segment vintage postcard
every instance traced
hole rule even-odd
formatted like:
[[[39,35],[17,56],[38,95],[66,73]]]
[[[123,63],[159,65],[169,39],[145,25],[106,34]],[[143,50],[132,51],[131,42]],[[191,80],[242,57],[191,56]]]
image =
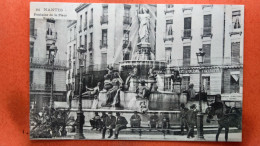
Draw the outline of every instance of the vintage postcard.
[[[244,5],[215,5],[207,4],[203,5],[159,4],[116,4],[31,2],[30,7],[30,136],[32,140],[39,139],[67,139],[76,140],[81,139],[112,140],[152,140],[175,141],[242,141],[243,54],[244,38]]]

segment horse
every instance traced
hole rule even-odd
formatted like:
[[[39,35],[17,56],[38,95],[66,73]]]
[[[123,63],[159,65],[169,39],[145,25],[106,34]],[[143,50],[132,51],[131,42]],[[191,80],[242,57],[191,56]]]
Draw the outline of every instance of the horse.
[[[218,131],[216,135],[216,141],[218,141],[219,135],[221,132],[222,128],[225,128],[225,140],[227,143],[228,137],[229,127],[236,127],[239,129],[241,129],[242,119],[242,114],[240,110],[234,107],[232,107],[232,108],[225,105],[224,103],[220,102],[215,102],[211,104],[210,104],[206,110],[207,118],[206,122],[209,123],[213,118],[216,115],[218,119]]]

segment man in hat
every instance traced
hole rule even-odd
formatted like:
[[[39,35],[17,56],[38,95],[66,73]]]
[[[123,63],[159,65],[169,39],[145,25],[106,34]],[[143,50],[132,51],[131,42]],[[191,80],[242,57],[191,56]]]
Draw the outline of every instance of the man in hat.
[[[149,124],[150,128],[157,128],[158,126],[159,118],[156,112],[154,112],[152,116],[150,118]]]
[[[194,104],[193,103],[190,107],[190,109],[187,113],[187,122],[189,130],[187,134],[187,138],[194,137],[194,127],[196,124],[196,118],[197,114],[196,105]]]
[[[134,111],[134,115],[131,116],[130,121],[131,128],[135,127],[139,128],[137,127],[140,127],[141,122],[141,118],[140,117],[137,113],[137,111]]]
[[[180,106],[180,115],[181,129],[181,133],[183,136],[184,132],[184,126],[187,131],[188,133],[189,129],[188,131],[187,118],[187,113],[189,109],[185,107],[184,103],[183,102]]]
[[[128,123],[126,119],[124,118],[126,117],[121,116],[119,112],[117,112],[116,115],[116,124],[115,131],[115,135],[114,139],[118,139],[119,131],[126,128],[126,126]]]
[[[91,130],[95,129],[96,127],[96,131],[97,130],[101,129],[101,118],[98,114],[98,112],[95,112],[95,116],[91,119],[90,118],[90,122],[92,129]]]
[[[170,123],[169,114],[170,113],[167,112],[163,113],[162,119],[161,124],[162,122],[162,128],[165,129],[169,129],[170,127]]]
[[[111,138],[113,134],[113,130],[115,127],[116,117],[112,115],[112,114],[111,110],[109,113],[108,111],[108,115],[106,118],[105,116],[103,122],[102,135],[102,139],[106,138],[105,137],[106,130],[109,129],[110,134],[109,134],[108,138]]]

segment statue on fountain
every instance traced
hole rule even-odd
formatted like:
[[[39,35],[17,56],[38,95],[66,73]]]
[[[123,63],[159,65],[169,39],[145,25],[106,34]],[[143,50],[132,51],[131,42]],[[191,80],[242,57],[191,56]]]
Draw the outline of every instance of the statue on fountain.
[[[107,68],[108,72],[104,77],[104,89],[103,90],[107,91],[111,89],[113,87],[112,83],[113,75],[113,67],[109,67],[109,65]]]
[[[138,78],[137,74],[138,76],[138,71],[137,67],[134,67],[132,72],[130,73],[129,74],[129,75],[126,80],[125,86],[125,90],[128,90],[133,91],[134,87],[133,79],[134,81],[134,79],[137,80]]]
[[[137,88],[136,93],[137,93],[136,98],[139,99],[149,99],[149,98],[151,91],[153,85],[152,84],[150,88],[149,88],[145,85],[145,81],[143,79],[140,83],[141,85]]]
[[[142,7],[139,11],[138,17],[139,19],[140,25],[138,33],[139,33],[140,41],[143,42],[149,43],[149,39],[150,27],[150,17],[149,10],[146,8]]]
[[[97,98],[98,95],[100,90],[101,83],[99,82],[98,82],[96,87],[92,88],[87,87],[87,85],[85,86],[86,88],[86,92],[82,93],[82,98],[86,98],[93,99]]]
[[[114,72],[112,81],[111,82],[112,88],[108,89],[106,95],[107,93],[107,97],[106,106],[113,106],[117,107],[120,106],[120,87],[122,86],[123,82],[123,81],[120,76],[118,72]]]
[[[148,74],[148,79],[155,80],[156,80],[157,75],[156,72],[155,72],[153,67],[150,67]]]

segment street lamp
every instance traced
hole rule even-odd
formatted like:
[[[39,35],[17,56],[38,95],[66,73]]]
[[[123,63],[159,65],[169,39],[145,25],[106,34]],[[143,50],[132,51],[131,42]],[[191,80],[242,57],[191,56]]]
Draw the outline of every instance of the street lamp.
[[[83,129],[84,119],[85,117],[82,110],[82,68],[83,68],[85,64],[83,63],[85,62],[84,58],[84,54],[87,50],[87,48],[86,50],[82,44],[77,50],[79,53],[79,69],[80,73],[79,74],[80,78],[79,89],[79,98],[78,100],[79,102],[77,114],[77,122],[76,120],[77,124],[76,135],[73,137],[76,139],[83,139],[85,138],[83,134]]]
[[[50,64],[52,65],[52,69],[51,84],[51,92],[50,105],[50,109],[51,111],[54,107],[53,92],[53,88],[54,84],[53,86],[54,78],[54,60],[58,50],[57,47],[57,45],[56,47],[54,42],[50,47],[49,50],[49,54]]]
[[[202,74],[202,70],[201,66],[204,62],[204,58],[205,52],[202,51],[202,48],[199,48],[199,52],[197,54],[196,52],[197,59],[199,66],[199,76],[200,74],[199,79],[199,111],[197,115],[197,136],[198,140],[202,140],[204,139],[203,126],[203,116],[202,112],[201,97],[201,86]]]

